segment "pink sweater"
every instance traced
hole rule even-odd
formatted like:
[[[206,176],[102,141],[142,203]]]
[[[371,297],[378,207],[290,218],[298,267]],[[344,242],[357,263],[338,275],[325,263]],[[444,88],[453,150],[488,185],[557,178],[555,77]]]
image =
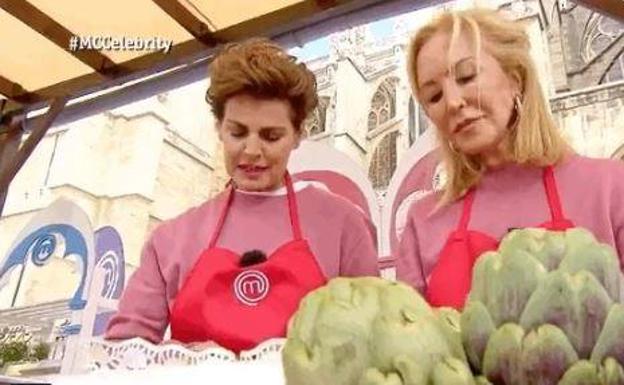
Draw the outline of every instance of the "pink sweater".
[[[168,317],[176,296],[199,255],[207,246],[216,224],[226,194],[222,193],[210,201],[160,225],[145,244],[140,265],[129,281],[119,305],[118,312],[109,323],[106,334],[107,339],[124,339],[140,336],[154,343],[160,342],[168,324]],[[295,188],[302,232],[327,277],[378,275],[377,255],[372,226],[356,207],[343,198],[304,182],[296,182]],[[293,238],[284,187],[276,194],[271,195],[237,192],[217,244],[242,254],[252,248],[263,250],[267,254]]]
[[[577,226],[590,230],[600,241],[613,246],[624,264],[624,163],[618,160],[606,159],[595,159],[574,155],[556,168],[554,172],[564,214],[570,220]],[[485,174],[476,192],[468,229],[482,231],[499,240],[513,227],[525,227],[536,226],[551,219],[543,182],[541,169],[511,165]],[[458,226],[463,201],[455,202],[432,213],[439,196],[432,194],[413,204],[409,211],[397,258],[397,278],[410,284],[420,291],[424,289],[424,280],[420,268],[421,264],[427,279],[450,232]]]

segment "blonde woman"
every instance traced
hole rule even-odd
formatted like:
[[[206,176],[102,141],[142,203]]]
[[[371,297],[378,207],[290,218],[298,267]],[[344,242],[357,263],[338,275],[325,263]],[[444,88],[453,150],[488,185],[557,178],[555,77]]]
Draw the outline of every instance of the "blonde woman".
[[[624,164],[616,160],[592,159],[575,154],[562,138],[549,113],[549,104],[541,92],[536,71],[529,54],[529,39],[522,26],[490,10],[475,9],[459,12],[447,12],[417,32],[409,47],[408,70],[413,93],[436,128],[449,178],[443,191],[416,202],[410,209],[398,256],[397,277],[421,291],[433,306],[462,307],[470,287],[472,267],[477,257],[483,252],[497,248],[499,241],[511,228],[541,227],[553,230],[563,230],[575,226],[587,228],[600,240],[614,247],[620,256],[624,258]]]

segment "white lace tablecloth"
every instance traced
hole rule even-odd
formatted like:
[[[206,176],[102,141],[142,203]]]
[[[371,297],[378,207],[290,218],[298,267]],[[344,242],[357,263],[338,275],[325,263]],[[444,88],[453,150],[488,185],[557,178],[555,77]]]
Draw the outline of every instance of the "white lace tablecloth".
[[[96,385],[131,385],[140,384],[195,385],[228,384],[281,385],[285,383],[281,363],[281,350],[285,340],[281,339],[267,341],[251,351],[242,352],[238,358],[230,351],[220,348],[210,348],[200,351],[193,351],[179,345],[155,345],[139,339],[120,342],[91,341],[90,346],[89,370],[83,374],[46,376],[46,380],[54,385],[81,385],[85,384]]]
[[[124,370],[100,371],[79,375],[61,375],[48,378],[47,380],[54,385],[134,385],[138,384],[163,385],[213,385],[235,384],[240,385],[283,385],[285,382],[283,377],[281,365],[277,364],[260,362],[223,362],[218,364],[200,364],[195,366],[161,367],[156,367],[136,371]]]

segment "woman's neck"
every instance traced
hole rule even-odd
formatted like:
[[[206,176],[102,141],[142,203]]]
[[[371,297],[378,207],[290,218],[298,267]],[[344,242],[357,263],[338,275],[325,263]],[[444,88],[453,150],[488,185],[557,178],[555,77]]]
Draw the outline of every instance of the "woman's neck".
[[[490,170],[494,170],[499,169],[510,163],[509,155],[507,156],[506,152],[499,148],[495,148],[497,149],[491,151],[487,151],[479,155],[480,162],[484,165],[486,169]]]

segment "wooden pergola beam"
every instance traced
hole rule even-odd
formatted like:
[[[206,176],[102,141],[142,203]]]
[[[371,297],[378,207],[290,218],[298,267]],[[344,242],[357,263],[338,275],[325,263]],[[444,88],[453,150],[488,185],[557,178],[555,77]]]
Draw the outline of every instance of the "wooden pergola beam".
[[[320,9],[328,9],[335,6],[337,2],[336,0],[315,0],[317,4]]]
[[[29,92],[17,96],[8,102],[5,111],[6,117],[20,112],[24,104],[30,104],[30,109],[44,108],[47,102],[60,94],[70,95],[77,97],[100,91],[107,88],[118,86],[126,82],[131,81],[192,61],[188,58],[199,58],[204,52],[203,56],[208,56],[206,45],[195,39],[173,46],[167,55],[158,51],[132,59],[121,64],[130,74],[123,76],[115,77],[103,84],[98,74],[91,73],[45,87],[33,92]],[[29,100],[23,103],[22,100]]]
[[[6,128],[6,133],[0,135],[0,173],[8,165],[15,156],[19,147],[22,131],[11,127]],[[8,188],[4,190],[0,190],[0,217],[1,217],[8,193]],[[0,129],[3,128],[1,125]]]
[[[574,0],[574,2],[582,5],[602,14],[617,20],[624,23],[624,0]]]
[[[11,182],[53,123],[55,119],[60,113],[69,99],[68,95],[53,100],[49,109],[45,114],[45,118],[37,122],[37,126],[32,131],[24,143],[18,148],[22,132],[16,129],[8,131],[0,137],[0,198],[3,206]],[[0,217],[2,212],[0,210]]]
[[[0,0],[0,7],[5,11],[31,28],[53,43],[91,68],[98,74],[104,77],[109,77],[118,75],[122,72],[121,67],[106,56],[98,51],[94,50],[80,50],[70,51],[69,46],[70,39],[75,35],[70,31],[34,6],[24,0]]]
[[[21,85],[10,80],[0,75],[0,93],[8,98],[12,99],[21,94],[27,93],[26,91]]]
[[[220,43],[218,40],[213,34],[209,26],[208,26],[200,20],[177,0],[152,0],[157,5],[181,26],[198,40],[209,47],[213,47]]]
[[[70,95],[79,96],[98,91],[108,87],[113,87],[122,83],[191,62],[199,58],[210,56],[211,48],[207,47],[205,43],[194,38],[174,45],[167,54],[157,51],[117,64],[120,70],[111,69],[110,72],[115,74],[113,78],[103,83],[101,77],[96,73],[88,74],[14,97],[13,100],[28,99],[30,104],[42,104],[59,95]],[[212,33],[212,37],[218,41],[223,42],[233,41],[252,36],[272,36],[282,33],[302,24],[314,24],[318,19],[319,10],[339,13],[352,7],[357,7],[356,2],[381,3],[381,0],[305,0],[285,7],[261,16]],[[6,106],[6,113],[10,114],[23,108],[22,103],[17,104],[12,101]],[[13,2],[13,0],[0,0],[0,4]],[[44,105],[30,106],[38,109]]]

